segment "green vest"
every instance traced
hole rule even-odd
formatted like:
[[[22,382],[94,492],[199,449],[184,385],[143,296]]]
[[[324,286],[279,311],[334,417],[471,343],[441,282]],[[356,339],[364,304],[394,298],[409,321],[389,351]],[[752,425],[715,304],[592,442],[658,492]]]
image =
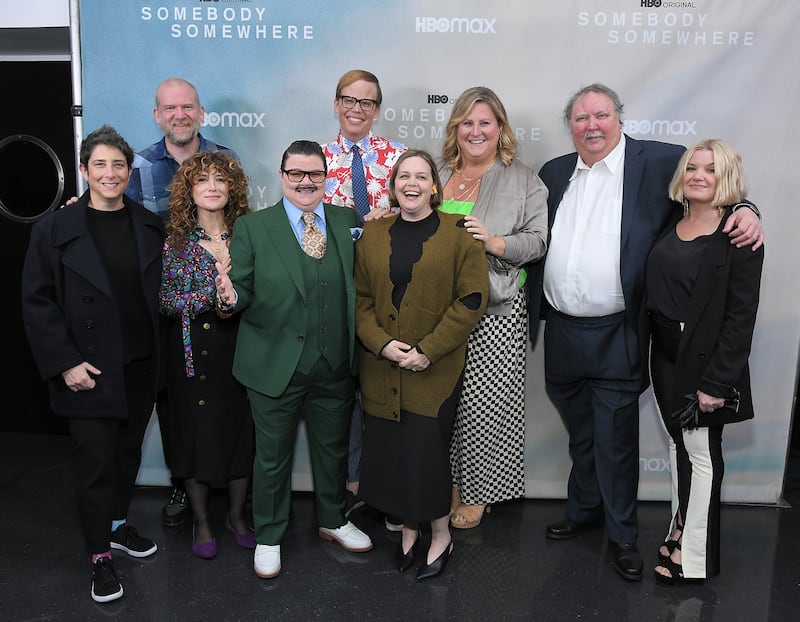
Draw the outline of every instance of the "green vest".
[[[321,356],[325,358],[333,370],[348,362],[348,341],[346,284],[336,245],[332,236],[328,236],[326,252],[323,258],[318,260],[306,255],[298,244],[297,251],[301,257],[302,272],[305,285],[305,295],[308,318],[307,330],[303,343],[303,351],[296,370],[307,375]]]

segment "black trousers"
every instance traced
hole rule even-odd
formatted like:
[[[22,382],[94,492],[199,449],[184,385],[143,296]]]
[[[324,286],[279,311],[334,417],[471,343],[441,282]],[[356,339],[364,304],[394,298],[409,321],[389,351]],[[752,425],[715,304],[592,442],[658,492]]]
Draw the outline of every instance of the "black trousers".
[[[665,539],[670,538],[675,527],[682,528],[681,547],[683,573],[686,578],[706,578],[720,573],[721,490],[724,473],[724,461],[722,451],[723,425],[704,427],[693,430],[675,430],[666,425],[669,414],[681,404],[673,404],[673,380],[676,357],[681,336],[680,324],[651,312],[651,323],[653,337],[651,351],[651,372],[655,397],[670,438],[669,449],[672,484],[672,517]]]
[[[152,364],[148,361],[133,363],[125,368],[125,381],[128,411],[128,419],[101,417],[69,418],[69,430],[74,443],[74,464],[78,509],[87,549],[91,555],[108,551],[112,520],[126,518],[141,460],[141,447],[146,428],[153,411],[154,399]]]

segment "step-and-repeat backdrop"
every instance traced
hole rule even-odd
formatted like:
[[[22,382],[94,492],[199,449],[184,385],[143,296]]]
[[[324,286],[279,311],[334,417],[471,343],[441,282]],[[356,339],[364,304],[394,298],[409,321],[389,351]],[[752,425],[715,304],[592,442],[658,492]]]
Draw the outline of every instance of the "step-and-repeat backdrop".
[[[81,67],[83,116],[77,127],[82,136],[105,122],[115,126],[136,150],[161,138],[152,114],[155,87],[165,77],[180,76],[197,85],[206,112],[202,134],[237,151],[248,174],[253,207],[261,209],[280,198],[278,172],[282,151],[295,139],[333,140],[339,128],[332,104],[338,78],[349,69],[364,68],[380,77],[385,99],[374,132],[438,154],[452,103],[466,87],[489,85],[503,99],[521,146],[521,160],[536,171],[546,160],[574,149],[560,115],[569,96],[580,87],[599,80],[617,90],[623,99],[625,131],[632,137],[690,145],[705,137],[724,137],[742,152],[753,199],[760,207],[768,237],[760,307],[751,360],[757,419],[725,428],[726,474],[723,495],[725,501],[769,503],[780,502],[797,369],[800,320],[796,247],[800,221],[791,172],[796,160],[798,79],[800,4],[794,0],[560,0],[509,0],[492,4],[479,0],[376,2],[372,0],[154,0],[80,1],[80,45],[75,58]],[[541,347],[530,350],[527,387],[526,494],[531,497],[564,497],[570,464],[564,426],[545,394]],[[669,483],[665,436],[649,390],[641,399],[640,499],[668,499]],[[156,426],[151,423],[139,483],[168,484]],[[304,440],[299,439],[293,485],[304,490],[312,485]]]

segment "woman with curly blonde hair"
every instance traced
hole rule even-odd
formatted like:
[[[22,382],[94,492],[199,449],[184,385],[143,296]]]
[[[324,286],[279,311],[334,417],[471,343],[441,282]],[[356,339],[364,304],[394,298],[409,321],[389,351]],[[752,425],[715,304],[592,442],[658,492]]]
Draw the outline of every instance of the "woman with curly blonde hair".
[[[170,319],[166,344],[167,378],[171,415],[170,437],[173,476],[184,481],[194,517],[192,550],[199,558],[210,559],[216,555],[217,545],[208,517],[208,496],[212,482],[226,482],[229,500],[225,526],[240,547],[255,549],[255,538],[244,510],[253,457],[253,431],[246,391],[234,378],[231,371],[238,329],[238,317],[221,319],[217,311],[215,278],[220,271],[228,272],[231,266],[228,248],[235,219],[250,212],[245,175],[237,159],[223,152],[201,152],[189,157],[174,175],[169,206],[168,236],[164,245],[160,303],[161,313]]]

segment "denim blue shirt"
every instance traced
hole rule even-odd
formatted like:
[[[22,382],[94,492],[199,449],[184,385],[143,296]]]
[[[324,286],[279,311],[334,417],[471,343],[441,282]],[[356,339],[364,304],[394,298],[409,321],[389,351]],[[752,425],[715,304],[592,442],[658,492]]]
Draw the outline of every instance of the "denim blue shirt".
[[[168,221],[169,186],[180,165],[167,150],[164,137],[159,141],[135,154],[131,176],[125,194],[161,217],[163,223]],[[233,150],[206,139],[200,134],[199,152],[210,151],[222,151],[227,153],[238,160],[238,156]]]

